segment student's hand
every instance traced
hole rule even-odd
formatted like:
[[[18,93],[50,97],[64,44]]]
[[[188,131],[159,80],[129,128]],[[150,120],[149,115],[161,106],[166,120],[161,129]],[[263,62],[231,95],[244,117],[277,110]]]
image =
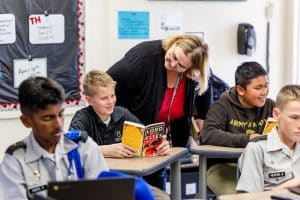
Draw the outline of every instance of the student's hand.
[[[124,158],[129,158],[134,156],[135,154],[135,150],[127,145],[121,143],[117,143],[115,144],[107,145],[103,145],[99,146],[101,151],[102,152],[104,157]]]
[[[198,133],[198,138],[196,139],[199,139],[202,133],[203,126],[204,120],[200,119],[195,119],[196,125],[197,125]]]
[[[157,155],[166,155],[170,153],[170,147],[169,143],[166,138],[166,135],[163,135],[162,139],[162,143],[157,147]]]
[[[292,179],[287,181],[282,184],[281,184],[278,186],[274,188],[274,190],[283,189],[285,189],[291,187],[295,187],[300,186],[300,177],[296,177]]]
[[[251,140],[259,136],[263,136],[261,134],[253,133],[254,134],[250,134],[249,139],[250,140]]]

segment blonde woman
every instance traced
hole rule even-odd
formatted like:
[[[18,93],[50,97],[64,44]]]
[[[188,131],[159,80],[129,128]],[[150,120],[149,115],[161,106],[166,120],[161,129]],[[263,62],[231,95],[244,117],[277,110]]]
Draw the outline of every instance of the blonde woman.
[[[208,82],[208,46],[200,37],[193,35],[176,35],[162,40],[147,41],[138,44],[129,50],[122,59],[117,62],[112,66],[107,71],[118,84],[116,88],[117,104],[127,108],[145,124],[163,121],[167,124],[167,134],[169,142],[174,146],[186,147],[190,132],[191,122],[191,117],[196,113],[195,117],[201,129],[202,122],[211,103],[211,93],[207,90]],[[164,185],[154,184],[164,190]],[[159,176],[160,180],[166,177]]]

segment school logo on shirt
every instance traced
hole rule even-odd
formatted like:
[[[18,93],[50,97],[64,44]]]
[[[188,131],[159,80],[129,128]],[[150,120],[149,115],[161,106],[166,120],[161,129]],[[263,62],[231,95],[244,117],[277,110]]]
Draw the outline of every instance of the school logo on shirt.
[[[122,138],[121,131],[116,131],[116,135],[115,142],[118,142],[116,143],[121,142],[121,136]]]
[[[268,174],[269,178],[274,178],[285,177],[286,176],[285,172],[272,172],[274,173],[270,173]]]

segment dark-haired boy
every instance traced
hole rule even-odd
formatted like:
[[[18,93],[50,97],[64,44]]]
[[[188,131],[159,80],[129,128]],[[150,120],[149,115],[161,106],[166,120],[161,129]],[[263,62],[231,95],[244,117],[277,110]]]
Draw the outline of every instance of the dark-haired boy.
[[[227,92],[222,94],[219,100],[216,101],[210,108],[206,116],[202,133],[202,144],[235,147],[245,147],[250,140],[253,139],[261,134],[268,118],[272,116],[272,110],[274,106],[274,101],[268,98],[269,86],[268,74],[260,64],[256,62],[245,62],[238,66],[235,73],[235,87],[233,87]],[[225,187],[220,185],[227,181],[234,184],[235,176],[230,176],[230,180],[217,175],[221,171],[226,171],[233,175],[236,169],[235,165],[225,164],[217,164],[210,167],[208,171],[208,185],[217,195],[235,192],[235,184],[230,187]],[[220,162],[220,160],[211,160],[214,162]]]
[[[23,199],[32,198],[36,195],[46,197],[47,195],[47,187],[48,181],[76,180],[81,179],[93,179],[97,178],[100,172],[109,170],[103,156],[99,150],[97,144],[90,138],[86,134],[77,132],[72,132],[72,138],[77,138],[76,142],[68,138],[63,132],[65,94],[62,86],[52,79],[41,77],[31,77],[22,82],[19,88],[19,101],[22,114],[20,118],[25,127],[31,128],[31,132],[29,136],[23,140],[18,142],[7,149],[3,160],[0,167],[0,186],[3,191],[1,199]],[[81,159],[73,160],[77,156]],[[80,164],[76,164],[77,160]],[[67,157],[72,154],[73,156]]]

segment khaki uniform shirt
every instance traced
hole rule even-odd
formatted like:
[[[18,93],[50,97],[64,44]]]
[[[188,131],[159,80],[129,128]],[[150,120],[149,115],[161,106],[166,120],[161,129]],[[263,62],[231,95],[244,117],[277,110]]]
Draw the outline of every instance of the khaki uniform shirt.
[[[277,133],[277,129],[273,128],[272,132],[267,136],[267,139],[261,140],[254,142],[249,142],[244,153],[241,156],[238,163],[241,175],[236,188],[237,191],[256,192],[270,189],[292,178],[300,175],[300,147],[299,143],[297,143],[294,150],[289,149],[286,145],[281,142]]]
[[[85,179],[95,179],[101,171],[109,170],[108,169],[107,165],[96,143],[89,137],[86,142],[81,141],[77,144],[63,136],[62,136],[57,145],[54,154],[50,154],[37,143],[32,133],[24,140],[26,147],[17,149],[10,154],[6,153],[0,167],[0,192],[2,189],[5,193],[0,194],[0,199],[13,199],[15,200],[20,199],[24,200],[37,194],[46,197],[47,195],[47,185],[48,181],[75,180],[79,179],[76,173],[75,163],[72,164],[71,173],[68,174],[69,161],[67,155],[69,152],[78,146],[78,150],[80,155],[81,163],[84,169]]]

